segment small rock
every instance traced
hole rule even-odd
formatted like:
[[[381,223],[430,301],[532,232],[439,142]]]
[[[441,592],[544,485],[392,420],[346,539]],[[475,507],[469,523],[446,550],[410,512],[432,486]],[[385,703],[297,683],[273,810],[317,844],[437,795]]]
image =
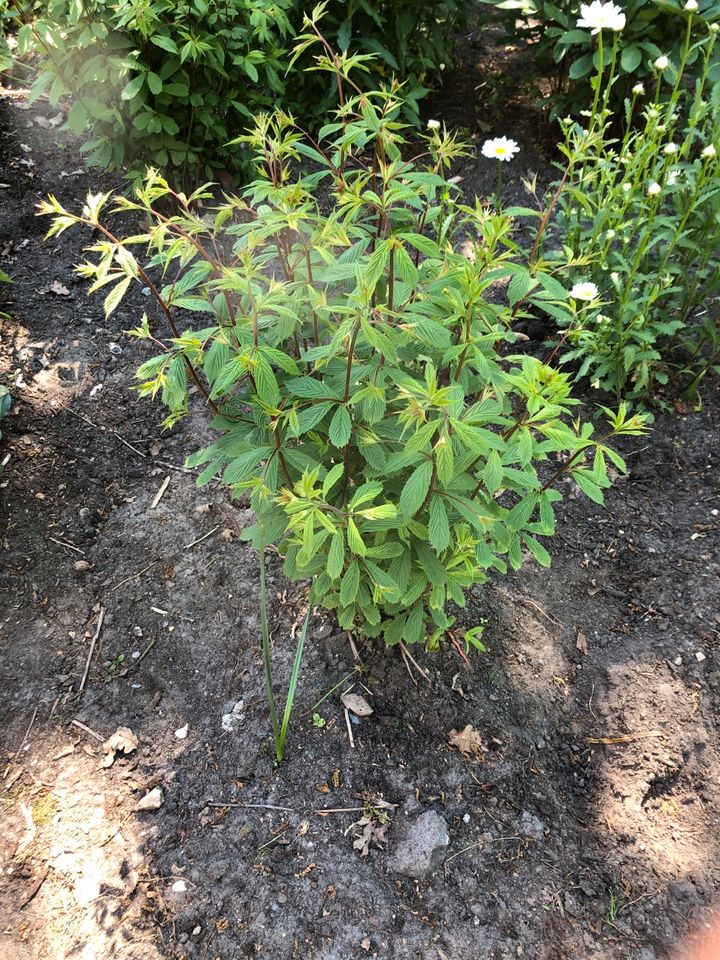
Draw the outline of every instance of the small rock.
[[[184,726],[175,730],[175,737],[178,739],[183,740],[187,738],[189,726],[190,725],[186,724]]]
[[[152,811],[160,809],[164,802],[164,793],[160,787],[157,787],[145,794],[137,804],[135,808],[136,812],[147,811]]]
[[[75,572],[82,573],[87,572],[90,568],[90,563],[85,560],[80,560],[73,563],[73,568]]]
[[[90,519],[91,514],[91,510],[87,507],[80,508],[78,516],[81,521],[85,522]]]
[[[699,651],[695,653],[695,657],[697,662],[703,662],[706,658],[704,654],[700,651]]]
[[[187,886],[184,880],[176,880],[172,885],[171,889],[173,893],[185,893],[187,890]]]
[[[544,838],[545,825],[542,821],[525,810],[520,817],[519,826],[519,831],[522,836],[540,843]]]
[[[421,879],[437,866],[442,859],[445,848],[450,844],[446,820],[434,811],[430,810],[422,814],[407,826],[404,836],[397,845],[389,862],[390,870],[415,879]]]
[[[235,713],[226,713],[222,715],[221,725],[223,730],[227,732],[235,732],[241,725],[243,718]]]

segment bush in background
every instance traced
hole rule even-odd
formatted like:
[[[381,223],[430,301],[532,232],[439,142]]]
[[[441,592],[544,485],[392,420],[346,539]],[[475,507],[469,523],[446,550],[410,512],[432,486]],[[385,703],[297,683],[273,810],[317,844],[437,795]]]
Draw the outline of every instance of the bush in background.
[[[229,144],[257,113],[280,105],[306,126],[314,126],[336,95],[326,75],[307,70],[308,60],[296,63],[291,76],[286,75],[294,32],[301,26],[304,4],[299,0],[274,0],[265,4],[250,0],[194,0],[180,5],[171,0],[46,0],[44,15],[19,27],[20,54],[34,51],[40,55],[40,73],[33,87],[33,99],[46,93],[53,104],[70,95],[69,127],[78,135],[90,132],[84,148],[92,165],[130,168],[130,177],[140,178],[146,164],[182,170],[190,180],[213,175],[213,170],[245,168],[250,155]],[[341,57],[347,51],[375,55],[364,66],[360,83],[370,87],[398,72],[405,81],[404,116],[412,122],[418,122],[418,101],[427,91],[422,82],[444,66],[450,56],[453,32],[461,21],[469,0],[383,0],[350,0],[328,4],[325,33]]]

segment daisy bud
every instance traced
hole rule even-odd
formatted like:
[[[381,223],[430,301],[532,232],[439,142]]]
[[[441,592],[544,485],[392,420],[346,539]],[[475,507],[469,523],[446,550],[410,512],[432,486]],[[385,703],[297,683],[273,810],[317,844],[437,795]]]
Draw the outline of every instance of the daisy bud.
[[[714,22],[709,25],[709,29],[711,33],[716,34],[720,31],[720,24]]]
[[[615,229],[608,229],[606,232],[606,237],[608,240],[612,240],[614,238],[616,234],[614,230]]]
[[[654,62],[654,67],[660,71],[664,71],[668,67],[670,62],[668,57],[665,55],[660,55]]]
[[[434,119],[430,119],[427,123],[427,128],[430,130],[435,130],[439,129],[441,125],[439,121]]]
[[[623,192],[628,193],[632,189],[632,185],[630,182],[626,182],[622,184],[622,188]]]
[[[660,194],[662,190],[661,185],[657,182],[652,182],[648,188],[647,192],[649,196],[656,196]]]
[[[702,150],[701,155],[704,158],[714,158],[716,155],[716,147],[712,144],[710,144]]]
[[[645,89],[643,83],[638,83],[633,86],[632,91],[633,95],[637,96],[641,96],[645,94]]]
[[[678,148],[677,144],[671,142],[665,145],[663,149],[663,153],[667,156],[673,155],[677,152]]]
[[[684,6],[684,11],[691,13],[697,12],[698,8],[697,0],[687,0]]]

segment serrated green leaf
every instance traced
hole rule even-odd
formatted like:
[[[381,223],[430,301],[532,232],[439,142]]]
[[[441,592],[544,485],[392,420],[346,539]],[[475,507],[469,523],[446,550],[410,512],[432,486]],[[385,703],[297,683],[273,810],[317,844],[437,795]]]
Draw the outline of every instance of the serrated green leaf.
[[[364,557],[366,553],[366,547],[359,532],[355,523],[352,518],[348,518],[347,525],[347,537],[348,545],[353,553]]]
[[[342,530],[338,530],[332,537],[326,567],[327,573],[333,580],[338,578],[342,571],[344,563],[344,538]]]
[[[360,568],[357,561],[353,560],[350,564],[341,581],[339,596],[341,606],[346,607],[353,603],[357,597],[360,580]]]
[[[352,423],[350,415],[345,405],[339,405],[331,420],[329,427],[328,434],[331,443],[338,448],[342,448],[346,446],[350,438],[352,430]]]
[[[405,517],[410,518],[418,511],[428,493],[432,476],[433,468],[431,461],[425,460],[412,473],[403,487],[400,498],[400,510]]]
[[[446,509],[442,497],[436,494],[431,497],[429,508],[429,518],[428,527],[430,544],[437,554],[441,554],[450,545],[450,527]]]

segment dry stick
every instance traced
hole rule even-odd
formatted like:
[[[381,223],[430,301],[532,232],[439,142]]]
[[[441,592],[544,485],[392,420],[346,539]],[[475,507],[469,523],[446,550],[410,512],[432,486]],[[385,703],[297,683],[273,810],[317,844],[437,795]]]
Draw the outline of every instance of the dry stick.
[[[154,509],[157,507],[168,488],[170,481],[170,475],[166,476],[154,498],[151,504],[150,509]]]
[[[24,746],[27,739],[34,723],[38,712],[39,706],[36,706],[34,711],[29,725],[26,731],[22,741],[20,745],[13,756],[16,760],[20,752]]]
[[[86,664],[84,673],[78,690],[77,697],[82,695],[88,678],[91,662],[95,649],[96,644],[102,627],[105,613],[105,608],[101,606],[95,633],[91,641],[90,649]]]
[[[137,455],[143,458],[148,456],[122,437],[118,432],[111,428],[108,432]],[[76,417],[95,429],[104,432],[104,429],[93,422],[88,418],[72,409],[68,406],[62,406],[62,410]]]
[[[257,803],[227,802],[208,802],[205,806],[217,808],[228,807],[233,807],[255,809],[265,809],[278,811],[295,813],[300,812],[293,808],[269,804]]]
[[[205,534],[199,538],[184,546],[183,549],[187,550],[205,540],[209,537],[214,533],[220,529],[220,525],[217,525]]]
[[[146,567],[137,573],[122,580],[114,586],[112,588],[110,592],[113,593],[125,584],[140,577],[161,561],[157,560],[154,560]]]
[[[85,552],[81,549],[71,543],[57,539],[51,536],[48,536],[48,539],[57,544],[65,547],[75,551],[85,557]]]
[[[355,743],[351,727],[351,723],[348,709],[345,707],[344,712],[348,735],[351,748],[355,749]]]
[[[102,736],[77,719],[73,719],[69,722],[73,725],[76,726],[100,742],[104,744],[106,738]]]
[[[424,679],[430,682],[430,675],[424,668],[420,666],[410,653],[405,643],[401,641],[399,645],[404,654],[410,661]]]

